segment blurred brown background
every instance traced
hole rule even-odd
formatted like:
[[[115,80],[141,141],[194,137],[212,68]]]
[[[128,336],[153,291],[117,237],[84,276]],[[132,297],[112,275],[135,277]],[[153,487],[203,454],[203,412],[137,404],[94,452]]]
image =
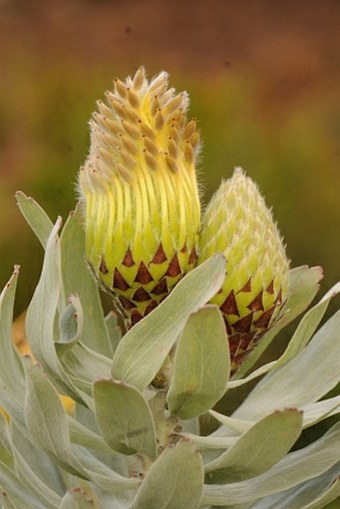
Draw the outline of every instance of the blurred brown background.
[[[170,72],[172,86],[189,91],[191,99],[191,115],[199,119],[204,144],[200,170],[206,202],[223,177],[229,177],[235,165],[241,165],[262,189],[284,236],[293,267],[303,264],[324,266],[323,293],[340,278],[340,143],[340,0],[83,0],[0,0],[0,287],[4,285],[10,276],[14,262],[22,266],[15,313],[19,313],[26,308],[38,279],[42,260],[42,249],[15,206],[14,192],[19,189],[32,196],[43,206],[54,221],[59,213],[65,218],[75,203],[75,182],[78,169],[86,157],[89,140],[87,122],[98,98],[110,87],[115,76],[123,78],[144,64],[150,77],[163,69]],[[312,429],[310,433],[317,437],[322,430]]]
[[[54,221],[58,213],[65,217],[75,202],[74,185],[78,168],[85,159],[89,142],[87,122],[98,98],[110,87],[115,76],[123,78],[144,64],[150,77],[163,68],[170,72],[172,85],[179,89],[187,89],[191,97],[190,115],[199,118],[204,145],[200,171],[207,201],[223,177],[230,176],[235,165],[241,165],[263,190],[284,235],[292,265],[321,264],[325,270],[324,291],[339,278],[340,169],[339,164],[340,106],[340,2],[336,0],[240,0],[182,0],[101,0],[0,0],[0,285],[4,285],[11,273],[13,264],[20,263],[22,270],[15,313],[26,308],[38,277],[42,259],[42,250],[16,209],[14,192],[19,189],[32,196],[44,207]]]

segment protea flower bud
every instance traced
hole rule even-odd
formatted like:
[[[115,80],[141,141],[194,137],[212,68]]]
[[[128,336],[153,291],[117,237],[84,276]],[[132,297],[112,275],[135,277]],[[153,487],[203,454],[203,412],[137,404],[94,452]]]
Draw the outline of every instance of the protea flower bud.
[[[79,174],[79,189],[85,208],[86,250],[87,258],[95,274],[106,288],[116,297],[128,320],[132,325],[157,306],[186,272],[192,268],[196,260],[200,214],[200,204],[195,169],[195,162],[199,141],[195,120],[186,123],[186,113],[189,98],[185,92],[176,95],[175,90],[167,86],[167,74],[163,72],[148,83],[144,69],[140,68],[133,78],[128,77],[124,83],[116,78],[114,91],[106,93],[106,102],[99,101],[97,111],[90,122],[91,132],[91,144],[88,158]]]
[[[289,265],[282,239],[273,220],[272,215],[254,182],[240,168],[236,168],[233,176],[222,184],[209,203],[203,217],[200,238],[198,263],[201,263],[216,252],[224,252],[227,261],[225,281],[219,293],[211,301],[218,305],[223,313],[229,337],[230,350],[235,369],[266,330],[270,328],[277,318],[287,296],[288,288],[288,275]]]

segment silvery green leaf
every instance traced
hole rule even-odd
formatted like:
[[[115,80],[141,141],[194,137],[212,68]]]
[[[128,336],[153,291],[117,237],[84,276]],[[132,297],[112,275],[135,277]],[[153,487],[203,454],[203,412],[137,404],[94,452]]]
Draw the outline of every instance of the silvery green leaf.
[[[13,471],[0,461],[0,485],[9,498],[9,502],[18,509],[46,509],[46,507],[27,487],[16,475]],[[3,503],[3,501],[0,497],[0,502]],[[7,506],[11,508],[11,505]]]
[[[60,240],[61,248],[61,266],[63,282],[66,295],[75,294],[79,295],[83,310],[84,316],[84,326],[82,332],[82,341],[93,350],[107,356],[112,359],[112,351],[111,342],[105,322],[99,294],[98,286],[91,273],[85,259],[85,234],[82,224],[83,220],[79,204],[73,214],[71,213],[63,229]]]
[[[322,495],[312,502],[304,506],[302,509],[320,509],[325,508],[331,509],[330,504],[334,501],[339,501],[340,497],[340,477],[339,479],[340,473],[331,485]],[[332,509],[336,509],[336,505],[332,505]]]
[[[252,422],[250,421],[243,420],[237,419],[233,417],[226,416],[214,410],[209,410],[209,414],[213,417],[225,427],[237,432],[238,433],[242,433],[246,431],[252,426]]]
[[[140,480],[135,478],[127,478],[117,473],[97,458],[87,449],[78,445],[72,444],[72,454],[78,465],[81,465],[81,473],[89,480],[96,484],[101,488],[111,493],[119,493],[133,489],[135,489],[140,485]]]
[[[78,295],[71,295],[68,299],[68,304],[59,317],[59,322],[60,336],[59,341],[55,342],[57,353],[60,355],[72,348],[79,341],[83,328],[84,317],[82,307]]]
[[[18,506],[15,506],[1,486],[0,487],[0,507],[3,509],[18,509]]]
[[[244,503],[257,500],[283,491],[298,485],[303,482],[313,479],[323,474],[338,463],[339,457],[338,450],[338,446],[340,438],[340,425],[334,425],[323,437],[304,448],[288,454],[278,463],[266,472],[254,478],[239,482],[222,485],[204,485],[201,501],[201,506],[209,505],[220,506]]]
[[[25,392],[25,378],[21,359],[17,350],[12,341],[12,331],[13,309],[16,287],[20,268],[16,266],[12,276],[0,295],[0,371],[1,375],[0,394],[0,403],[10,415],[14,416],[18,419],[22,419],[22,409]]]
[[[215,437],[210,435],[206,436],[202,436],[189,433],[181,433],[186,437],[198,448],[202,451],[211,450],[218,450],[222,451],[228,448],[236,442],[237,438],[236,436],[232,437],[226,436],[228,437]]]
[[[189,317],[182,332],[176,348],[172,377],[168,394],[168,405],[170,412],[176,414],[182,419],[189,419],[200,415],[206,412],[217,403],[224,393],[230,370],[230,360],[227,335],[223,318],[217,306],[208,305],[200,309]]]
[[[53,224],[45,212],[31,197],[27,197],[23,192],[19,191],[16,194],[17,203],[21,212],[44,248],[45,248],[50,234],[53,227]]]
[[[54,325],[61,292],[60,251],[60,245],[57,233],[61,223],[59,218],[51,233],[47,243],[44,262],[41,276],[38,284],[27,312],[26,325],[26,329],[29,343],[34,356],[42,365],[60,391],[68,395],[79,402],[85,401],[90,404],[91,402],[88,397],[73,385],[62,366],[57,355],[55,347],[55,334]]]
[[[62,366],[73,385],[88,396],[92,396],[92,385],[94,380],[99,376],[106,377],[110,377],[112,362],[109,358],[100,354],[86,346],[85,344],[79,341],[74,345],[72,349],[68,349],[61,352],[60,361]],[[87,400],[88,405],[91,409],[93,405],[92,397],[91,400]]]
[[[87,449],[71,443],[66,413],[53,386],[38,367],[27,364],[28,384],[27,395],[24,408],[26,424],[34,441],[59,465],[65,470],[81,478],[90,479],[109,491],[123,491],[134,487],[138,481],[126,478],[113,471],[91,454]]]
[[[297,485],[292,488],[283,491],[278,494],[261,499],[251,506],[251,509],[271,509],[275,506],[275,509],[321,509],[334,500],[340,493],[340,480],[336,479],[340,472],[340,465],[337,465],[318,477],[312,479]]]
[[[327,417],[340,413],[340,395],[324,400],[318,401],[318,402],[303,406],[301,409],[303,412],[303,427],[306,428],[314,425]]]
[[[200,455],[187,440],[182,440],[176,446],[166,449],[152,465],[149,470],[141,486],[130,509],[197,509],[199,504],[203,483],[203,469]]]
[[[34,444],[28,434],[27,430],[23,424],[11,420],[11,439],[16,457],[17,467],[18,469],[18,458],[19,456],[25,461],[29,460],[28,465],[33,471],[34,473],[41,481],[45,485],[60,496],[65,492],[66,486],[66,477],[65,473],[62,474],[60,470],[47,454],[38,446]]]
[[[255,477],[270,469],[274,465],[279,462],[290,449],[296,441],[300,434],[302,429],[302,414],[295,409],[292,409],[274,413],[257,422],[235,441],[233,445],[216,459],[205,465],[206,481],[210,484],[217,484],[234,482]]]
[[[70,445],[71,447],[67,418],[65,410],[54,387],[38,366],[27,360],[25,363],[27,378],[27,390],[24,407],[24,413],[26,426],[34,442],[38,445],[60,465],[68,471],[77,475],[78,472],[71,467],[73,460]]]
[[[94,503],[93,499],[88,496],[84,491],[79,488],[70,488],[65,494],[60,503],[57,509],[94,509]]]
[[[283,355],[278,360],[275,365],[275,368],[283,364],[298,354],[306,345],[315,331],[326,311],[330,300],[336,296],[340,291],[340,283],[338,283],[332,287],[320,301],[307,312],[303,316]]]
[[[34,441],[53,458],[55,462],[67,471],[81,478],[88,478],[110,492],[118,492],[130,489],[138,485],[139,480],[126,478],[110,469],[84,448],[75,444],[71,444],[66,413],[53,386],[42,372],[38,366],[32,366],[27,360],[26,365],[28,383],[27,394],[24,407],[26,424]]]
[[[70,432],[70,436],[72,444],[79,445],[89,450],[98,460],[102,461],[113,470],[122,476],[128,477],[129,473],[129,466],[126,460],[126,456],[112,450],[103,439],[99,432],[94,413],[82,405],[75,404],[74,417],[68,414],[68,419]]]
[[[58,506],[60,500],[60,496],[43,482],[36,474],[34,468],[35,465],[32,465],[30,455],[26,458],[21,455],[13,444],[13,451],[15,460],[16,472],[17,476],[24,481],[26,485],[30,487],[32,493],[45,505],[45,509],[53,509]]]
[[[9,433],[9,429],[6,417],[4,415],[0,410],[0,460],[10,468],[13,469],[13,458],[12,447]]]
[[[69,415],[68,420],[71,442],[82,446],[97,452],[108,453],[108,452],[112,453],[112,451],[107,444],[103,439],[101,435],[90,429],[85,426]]]
[[[156,441],[154,425],[152,415],[149,407],[143,396],[138,390],[133,387],[120,382],[116,382],[111,379],[100,379],[95,382],[93,388],[93,395],[95,403],[95,414],[99,429],[104,439],[111,448],[118,452],[128,455],[138,453],[146,454],[153,461],[156,457]]]
[[[306,348],[295,357],[283,365],[269,373],[263,378],[234,413],[233,417],[240,419],[255,420],[275,410],[290,407],[295,407],[299,408],[317,401],[335,386],[340,381],[340,342],[338,341],[340,325],[340,310],[318,330]]]
[[[338,414],[340,411],[340,396],[335,396],[335,397],[302,406],[300,409],[303,413],[303,429],[314,425],[327,417]],[[248,421],[236,419],[233,417],[226,416],[210,409],[209,413],[224,426],[219,431],[214,433],[214,438],[210,437],[204,437],[207,441],[207,445],[210,440],[212,444],[216,443],[217,445],[218,442],[216,437],[221,436],[227,437],[228,435],[234,436],[234,431],[243,433],[253,424],[253,421]]]
[[[225,261],[224,256],[217,254],[189,273],[178,283],[170,294],[155,310],[129,330],[120,342],[114,356],[112,373],[114,379],[120,379],[142,390],[148,386],[162,366],[168,354],[175,343],[189,316],[209,301],[220,288],[225,276]]]
[[[279,321],[262,337],[260,342],[247,358],[236,372],[233,378],[238,379],[243,378],[246,373],[251,369],[271,343],[276,336],[286,325],[290,323],[306,309],[310,304],[319,290],[319,283],[323,276],[323,272],[321,267],[315,267],[301,266],[290,271],[290,279],[289,283],[290,291],[287,302],[285,306],[283,315]]]
[[[100,503],[98,509],[130,509],[132,501],[134,497],[135,492],[131,491],[127,492],[113,494],[105,491],[96,485],[93,485],[93,492],[95,493],[97,501]]]

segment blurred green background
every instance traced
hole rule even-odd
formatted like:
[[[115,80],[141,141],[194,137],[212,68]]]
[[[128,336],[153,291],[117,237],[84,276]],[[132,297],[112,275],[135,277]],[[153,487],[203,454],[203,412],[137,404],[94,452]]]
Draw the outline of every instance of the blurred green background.
[[[336,0],[252,0],[172,0],[0,0],[0,286],[4,285],[10,276],[14,262],[22,266],[15,312],[16,316],[27,307],[39,276],[42,259],[42,250],[17,210],[14,193],[19,189],[32,196],[43,206],[54,221],[59,213],[65,218],[75,203],[75,183],[78,169],[86,157],[89,141],[87,122],[104,90],[111,87],[114,76],[123,78],[144,64],[150,77],[164,68],[170,73],[172,86],[189,91],[191,99],[190,114],[198,118],[204,144],[200,167],[200,177],[207,201],[222,179],[229,177],[235,165],[241,165],[260,186],[284,236],[292,266],[317,264],[324,268],[323,293],[340,278],[339,262],[340,242],[340,2]]]
[[[293,1],[277,2],[261,0],[247,1],[118,1],[71,0],[67,1],[0,0],[0,282],[2,287],[11,274],[13,262],[22,266],[16,313],[26,308],[37,280],[43,253],[21,217],[15,205],[14,192],[19,189],[32,196],[45,208],[53,221],[59,213],[65,218],[75,202],[75,185],[77,170],[86,157],[89,140],[87,122],[98,98],[110,87],[115,76],[125,77],[144,63],[150,77],[163,68],[170,72],[172,84],[178,89],[187,89],[191,98],[190,114],[198,118],[204,143],[200,167],[206,202],[223,177],[230,176],[235,165],[241,165],[262,189],[284,236],[292,266],[320,264],[325,269],[324,290],[339,278],[340,167],[339,163],[340,107],[340,3],[336,1]]]

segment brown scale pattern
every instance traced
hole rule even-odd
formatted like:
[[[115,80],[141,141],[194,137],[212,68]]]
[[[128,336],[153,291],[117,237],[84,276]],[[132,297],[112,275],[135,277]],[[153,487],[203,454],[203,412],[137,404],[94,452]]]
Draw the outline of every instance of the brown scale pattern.
[[[141,262],[138,269],[134,282],[137,282],[144,285],[149,283],[154,280],[153,279],[153,278],[149,271],[144,263],[145,262]]]
[[[263,299],[264,291],[271,295],[274,295],[274,284],[272,281],[266,289],[258,294],[247,307],[250,312],[241,318],[237,303],[237,298],[233,291],[230,292],[220,307],[224,315],[224,319],[228,336],[232,366],[233,373],[237,368],[245,359],[269,327],[275,309],[282,304],[282,293],[280,289],[272,307],[264,311]],[[237,293],[252,291],[250,279]],[[228,318],[231,315],[240,317],[237,321],[232,324],[229,323]],[[254,321],[254,314],[259,311],[264,312]]]
[[[161,242],[151,262],[152,263],[156,264],[160,264],[168,260],[167,259],[167,258],[162,245]]]
[[[122,262],[123,265],[127,267],[131,267],[135,265],[132,254],[130,249],[129,247]]]
[[[132,287],[125,279],[121,272],[116,267],[114,270],[112,286],[112,291],[119,293],[118,300],[131,326],[135,325],[140,320],[158,306],[160,302],[166,298],[169,293],[169,288],[168,279],[182,275],[182,271],[177,253],[175,253],[168,265],[163,277],[160,281],[156,282],[154,286],[150,290],[150,283],[154,280],[147,266],[144,262],[140,262]],[[168,260],[161,242],[153,258],[150,263],[157,264],[161,264]],[[129,247],[122,261],[122,265],[129,267],[136,265],[130,248]],[[188,261],[191,265],[196,261],[197,255],[196,250],[192,249],[188,257]],[[100,268],[99,270],[105,275],[109,272],[105,263],[104,257],[102,257]],[[182,253],[188,253],[188,249],[185,244],[181,250]],[[144,312],[141,311],[140,304],[145,304]],[[148,284],[148,290],[144,287]]]
[[[171,261],[170,261],[168,269],[165,275],[167,276],[174,277],[179,276],[177,275],[181,274],[181,268],[179,262],[177,253],[175,253]]]
[[[125,280],[124,278],[117,268],[114,269],[113,287],[122,291],[125,291],[131,288]]]

